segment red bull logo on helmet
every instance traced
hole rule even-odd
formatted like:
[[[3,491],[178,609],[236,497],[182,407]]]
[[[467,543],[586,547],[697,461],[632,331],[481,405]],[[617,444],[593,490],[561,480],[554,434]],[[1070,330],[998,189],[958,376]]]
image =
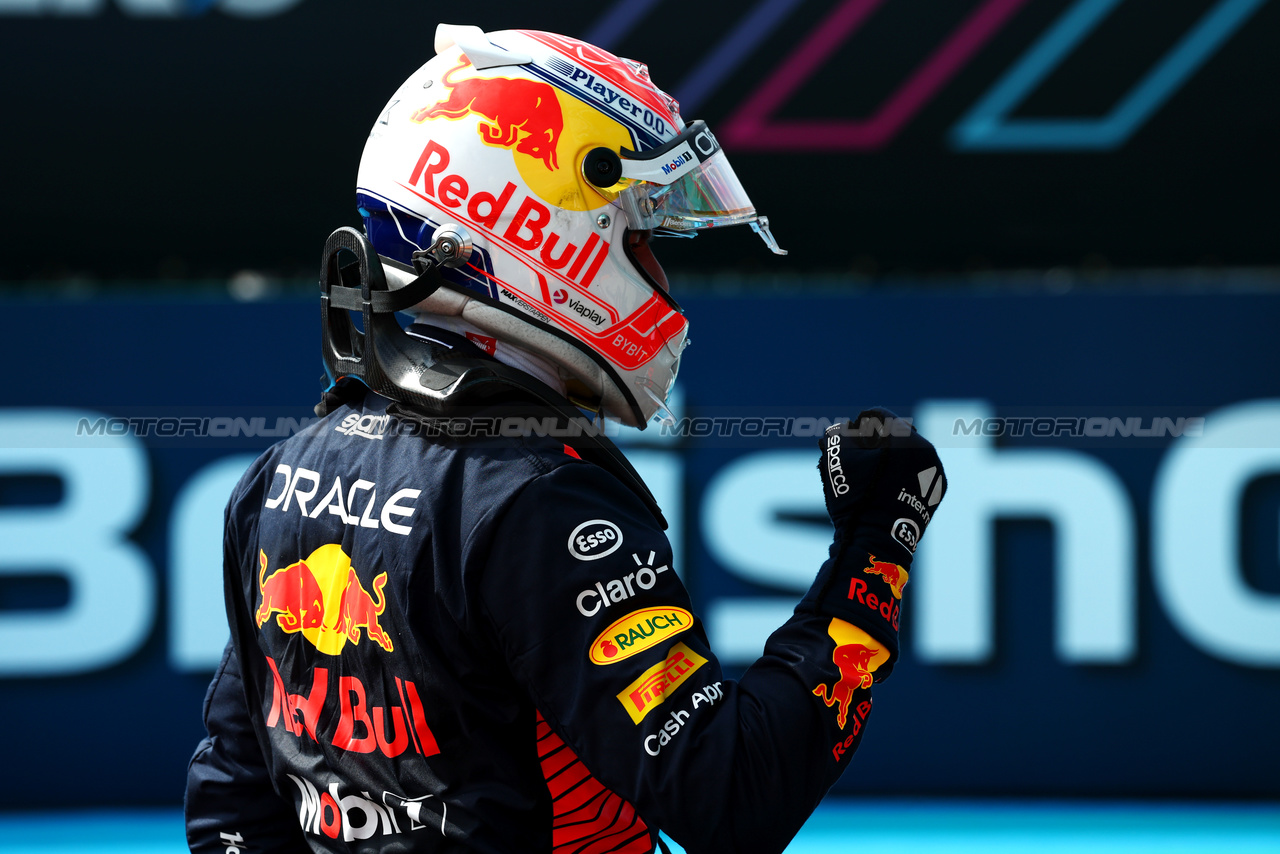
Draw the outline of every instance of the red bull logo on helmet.
[[[503,77],[473,77],[458,81],[453,80],[453,74],[472,64],[464,56],[459,63],[443,75],[442,82],[450,91],[448,98],[432,106],[419,109],[412,116],[413,121],[419,123],[436,118],[458,119],[475,113],[490,121],[478,126],[478,133],[486,145],[513,149],[543,162],[548,170],[558,170],[557,146],[564,127],[564,119],[555,89],[547,83],[527,79]]]
[[[307,558],[267,575],[268,557],[260,550],[259,584],[261,600],[254,620],[260,629],[275,614],[277,626],[286,633],[299,633],[321,652],[332,655],[339,655],[347,642],[359,644],[362,628],[365,636],[389,652],[395,651],[393,642],[378,620],[385,611],[387,602],[384,590],[388,578],[385,571],[374,578],[372,595],[363,587],[349,558],[338,544],[327,544],[315,550]]]
[[[608,200],[583,178],[579,169],[586,150],[602,146],[617,151],[636,144],[623,124],[544,79],[537,79],[537,69],[531,66],[519,73],[531,76],[483,76],[490,72],[473,72],[473,76],[458,79],[459,72],[470,65],[465,57],[441,77],[441,83],[450,90],[448,96],[412,111],[410,121],[430,127],[436,122],[476,120],[476,132],[485,146],[510,150],[522,183],[542,201],[566,210],[585,211],[608,205]],[[496,164],[473,161],[464,175],[447,176],[441,190],[447,195],[465,197],[467,181],[491,180],[502,171]],[[566,261],[571,253],[563,249],[557,255]]]
[[[479,176],[489,184],[475,184],[450,168],[455,159],[448,148],[434,139],[428,139],[402,188],[438,208],[441,213],[481,232],[489,240],[532,266],[531,284],[521,285],[484,274],[501,286],[502,295],[546,323],[550,317],[589,340],[622,368],[630,371],[651,360],[669,341],[678,337],[686,325],[685,317],[656,294],[625,317],[602,301],[594,301],[586,294],[609,253],[611,244],[591,232],[580,247],[555,230],[552,210],[529,195],[517,195],[517,185],[508,180],[499,192],[492,176]]]
[[[850,705],[856,691],[870,688],[873,683],[875,670],[889,658],[889,651],[856,626],[838,619],[832,619],[827,631],[836,643],[832,659],[839,671],[841,677],[829,687],[826,683],[819,684],[811,692],[821,699],[827,707],[838,706],[837,722],[842,730],[848,723]]]

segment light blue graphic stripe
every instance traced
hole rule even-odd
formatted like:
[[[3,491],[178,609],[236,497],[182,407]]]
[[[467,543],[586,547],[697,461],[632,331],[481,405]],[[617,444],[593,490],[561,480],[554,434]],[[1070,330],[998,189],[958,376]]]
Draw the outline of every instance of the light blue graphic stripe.
[[[988,150],[1111,150],[1124,144],[1217,50],[1266,0],[1220,0],[1125,96],[1107,116],[1095,119],[1041,119],[1005,120],[1008,115],[1083,41],[1122,0],[1079,0],[951,130],[952,146],[963,151]]]
[[[187,850],[182,809],[165,810],[67,811],[40,813],[11,813],[0,817],[0,850],[8,854],[178,854]]]
[[[925,854],[1143,854],[1280,854],[1280,807],[1272,803],[1248,804],[1197,802],[1033,802],[827,798],[787,848],[787,854],[863,854],[885,851]],[[160,810],[68,811],[0,814],[0,850],[8,854],[181,854],[187,850],[181,808]],[[673,854],[683,854],[683,848],[671,842]]]
[[[990,141],[992,136],[1007,129],[1008,125],[1001,125],[1001,120],[1030,94],[1066,57],[1122,0],[1079,0],[1058,21],[992,88],[960,122],[953,131],[953,143],[960,148],[982,147],[981,143]]]
[[[729,34],[719,42],[711,52],[680,81],[673,91],[673,96],[680,102],[682,115],[691,115],[719,86],[724,80],[735,72],[750,53],[773,32],[774,28],[792,12],[801,0],[762,0],[746,17],[742,18]]]
[[[1246,20],[1264,4],[1267,0],[1229,0],[1216,5],[1139,84],[1113,113],[1114,120],[1123,127],[1135,128],[1143,123],[1189,79]]]
[[[611,8],[593,24],[589,31],[583,36],[582,40],[612,52],[660,0],[617,0]]]

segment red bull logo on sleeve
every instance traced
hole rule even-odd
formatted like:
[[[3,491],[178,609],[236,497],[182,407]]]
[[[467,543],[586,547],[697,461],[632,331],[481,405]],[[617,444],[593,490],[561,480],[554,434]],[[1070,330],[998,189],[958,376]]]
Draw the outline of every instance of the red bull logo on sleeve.
[[[876,560],[875,555],[868,555],[868,565],[862,569],[865,574],[881,576],[890,588],[891,598],[887,595],[882,599],[876,592],[870,592],[869,580],[856,576],[850,579],[847,597],[850,601],[856,601],[877,613],[897,631],[899,627],[901,610],[900,602],[904,588],[908,580],[907,571],[900,565]]]
[[[372,595],[363,587],[349,558],[338,544],[326,544],[304,559],[267,575],[268,560],[265,552],[260,551],[259,581],[261,602],[255,614],[255,621],[260,629],[274,613],[277,626],[286,633],[299,633],[321,652],[338,656],[348,641],[358,645],[363,628],[365,636],[389,652],[395,651],[393,642],[378,620],[385,611],[387,602],[384,590],[388,578],[385,571],[374,578]]]
[[[850,623],[837,619],[832,619],[827,631],[836,644],[833,654],[833,661],[839,670],[840,679],[829,687],[826,683],[819,684],[811,692],[821,699],[827,707],[838,706],[837,722],[842,730],[848,723],[850,705],[857,690],[870,688],[874,681],[873,672],[889,658],[889,652],[865,632]],[[855,723],[855,735],[861,719],[866,714],[860,714],[859,721]],[[869,711],[869,701],[864,703]]]
[[[889,586],[895,598],[901,600],[904,589],[908,581],[908,572],[900,565],[876,560],[875,555],[869,555],[869,565],[862,571],[866,573],[881,576]]]

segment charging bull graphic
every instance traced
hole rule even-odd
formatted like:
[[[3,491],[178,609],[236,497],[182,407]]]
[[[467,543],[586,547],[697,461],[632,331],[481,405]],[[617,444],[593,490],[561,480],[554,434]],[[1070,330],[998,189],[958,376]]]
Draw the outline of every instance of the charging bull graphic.
[[[386,604],[384,590],[387,580],[386,572],[380,574],[374,579],[373,588],[377,601],[361,586],[354,569],[349,569],[347,583],[343,590],[339,611],[340,629],[354,643],[358,643],[360,638],[359,629],[364,628],[368,637],[389,652],[393,651],[393,643],[381,627],[378,618],[385,610]]]
[[[832,619],[828,631],[837,645],[833,653],[833,660],[840,672],[840,679],[828,688],[826,683],[820,684],[811,692],[821,699],[827,707],[838,705],[837,721],[841,729],[845,729],[850,704],[856,690],[870,688],[874,680],[873,673],[889,656],[889,651],[860,629],[839,619]]]
[[[324,611],[324,600],[319,586],[313,574],[303,560],[275,572],[268,579],[266,572],[268,561],[264,551],[260,551],[260,567],[259,578],[262,601],[255,615],[256,623],[260,629],[273,613],[277,613],[277,625],[286,632],[296,632],[304,628],[317,628],[323,625]]]
[[[882,576],[889,586],[895,598],[901,600],[905,586],[908,581],[908,573],[901,565],[876,560],[875,555],[869,555],[870,565],[862,570],[866,573]]]
[[[480,123],[478,130],[485,143],[492,146],[510,148],[544,162],[548,170],[554,171],[559,168],[556,150],[564,125],[561,107],[554,88],[549,84],[527,79],[499,77],[474,77],[454,82],[452,75],[471,64],[464,56],[462,61],[443,75],[442,82],[450,91],[448,98],[432,106],[419,109],[412,116],[413,121],[419,123],[436,118],[458,119],[473,113],[484,116],[490,123]]]
[[[360,629],[364,629],[366,636],[388,652],[394,651],[393,639],[382,627],[379,617],[386,611],[387,599],[384,591],[388,575],[384,572],[373,578],[373,596],[363,587],[348,557],[338,544],[328,544],[317,549],[306,558],[267,575],[267,555],[260,550],[259,585],[262,600],[254,616],[260,629],[273,613],[277,614],[276,623],[286,633],[300,633],[322,653],[339,655],[347,642],[358,644],[361,639]]]

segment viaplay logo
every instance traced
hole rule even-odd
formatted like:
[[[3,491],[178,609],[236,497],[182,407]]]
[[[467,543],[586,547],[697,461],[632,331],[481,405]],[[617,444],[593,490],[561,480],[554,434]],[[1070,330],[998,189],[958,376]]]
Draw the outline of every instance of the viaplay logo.
[[[387,603],[384,591],[387,580],[385,571],[373,579],[373,596],[363,587],[349,558],[338,544],[327,544],[315,550],[307,558],[267,575],[268,560],[265,552],[260,551],[260,604],[254,617],[259,629],[275,613],[277,626],[286,633],[299,633],[321,652],[338,656],[348,641],[358,645],[361,639],[360,629],[364,629],[367,637],[389,652],[394,650],[393,641],[380,624],[379,617],[384,613]]]

